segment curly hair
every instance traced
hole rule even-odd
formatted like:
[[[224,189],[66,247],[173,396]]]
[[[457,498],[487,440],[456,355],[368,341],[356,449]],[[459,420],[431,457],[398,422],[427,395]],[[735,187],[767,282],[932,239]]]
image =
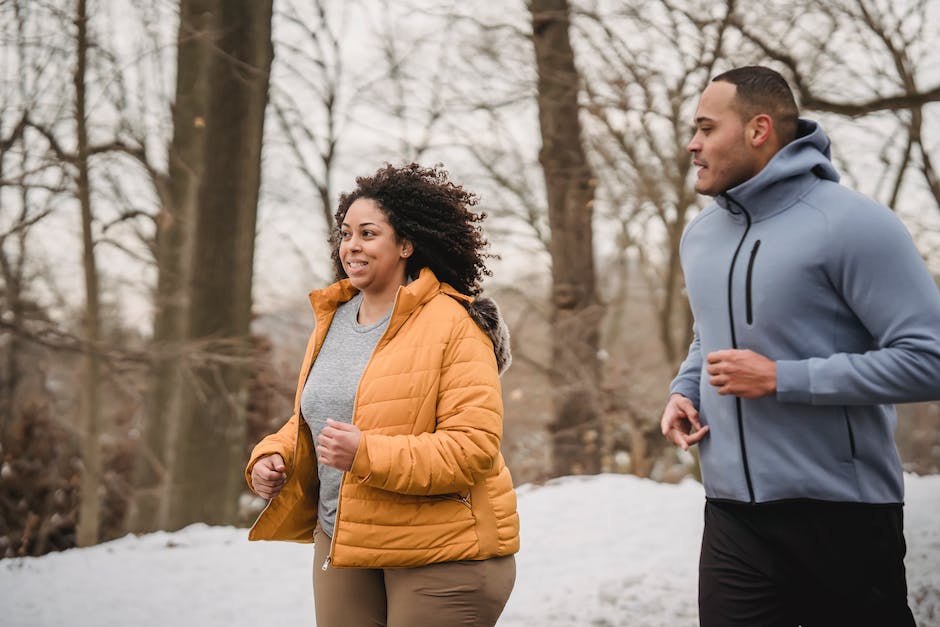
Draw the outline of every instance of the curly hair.
[[[445,282],[464,294],[478,296],[482,290],[481,279],[492,274],[485,264],[486,259],[499,257],[482,251],[487,245],[480,223],[487,217],[485,212],[474,213],[470,209],[480,201],[477,196],[449,180],[447,171],[439,164],[430,168],[411,163],[400,168],[387,164],[368,177],[357,177],[355,190],[340,195],[338,207],[334,215],[336,225],[340,225],[352,203],[361,198],[374,200],[387,218],[399,240],[406,239],[413,244],[414,252],[408,259],[406,269],[409,276],[416,277],[422,267],[429,267],[440,281]],[[347,278],[338,254],[341,238],[338,226],[331,235],[332,258],[337,279]]]

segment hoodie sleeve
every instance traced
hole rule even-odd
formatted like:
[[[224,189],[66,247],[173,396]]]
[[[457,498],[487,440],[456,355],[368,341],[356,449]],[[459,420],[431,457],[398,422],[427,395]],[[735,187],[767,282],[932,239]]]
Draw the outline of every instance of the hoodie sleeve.
[[[695,407],[699,409],[700,393],[700,385],[702,366],[701,348],[697,325],[693,325],[693,338],[688,350],[687,356],[681,365],[676,376],[672,381],[669,388],[669,394],[679,393],[690,399]]]
[[[460,321],[454,325],[444,352],[438,388],[435,431],[416,435],[387,435],[364,432],[350,473],[363,484],[402,494],[429,495],[463,492],[493,472],[500,454],[503,411],[498,370],[492,342],[467,313],[463,312]]]
[[[837,255],[829,261],[829,276],[834,288],[873,339],[872,349],[862,353],[837,353],[830,356],[777,362],[777,399],[783,402],[807,403],[816,405],[901,403],[940,399],[940,293],[904,225],[891,211],[862,197],[867,206],[860,206],[850,217],[830,225],[830,237]]]

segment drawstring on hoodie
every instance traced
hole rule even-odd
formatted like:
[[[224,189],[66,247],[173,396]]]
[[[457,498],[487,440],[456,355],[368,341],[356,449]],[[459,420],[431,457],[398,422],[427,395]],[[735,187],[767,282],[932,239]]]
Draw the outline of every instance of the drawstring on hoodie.
[[[726,191],[720,194],[728,203],[728,211],[735,215],[744,215],[746,222],[746,226],[732,257],[728,278],[728,289],[727,294],[732,348],[738,349],[734,319],[733,296],[733,279],[735,265],[741,249],[752,225],[752,219],[750,213],[744,205],[739,202]],[[750,502],[755,503],[755,496],[747,456],[744,433],[742,402],[740,396],[735,396],[735,401],[741,453]],[[735,211],[731,205],[737,205],[741,210]]]

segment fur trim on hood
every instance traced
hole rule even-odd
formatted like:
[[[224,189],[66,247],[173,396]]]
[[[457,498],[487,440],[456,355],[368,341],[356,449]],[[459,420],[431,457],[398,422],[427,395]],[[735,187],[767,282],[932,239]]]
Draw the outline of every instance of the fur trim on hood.
[[[476,323],[490,338],[493,343],[499,374],[502,375],[509,367],[512,361],[509,329],[501,315],[498,306],[490,297],[479,297],[470,302],[463,302],[465,308]]]

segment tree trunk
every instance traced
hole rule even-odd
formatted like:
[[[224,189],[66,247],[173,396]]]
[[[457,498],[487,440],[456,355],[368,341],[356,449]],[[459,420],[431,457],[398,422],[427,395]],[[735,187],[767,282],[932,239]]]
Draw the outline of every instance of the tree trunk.
[[[77,530],[77,546],[88,546],[98,543],[100,515],[101,457],[99,444],[101,407],[99,382],[100,362],[97,352],[100,336],[99,287],[92,229],[92,215],[90,193],[85,85],[88,47],[86,1],[78,0],[76,5],[77,57],[74,75],[77,148],[77,193],[81,211],[83,265],[85,288],[85,314],[83,322],[83,337],[86,347],[82,362],[80,407],[82,430],[82,471],[80,509]]]
[[[128,528],[138,533],[166,528],[170,488],[167,471],[174,463],[187,369],[185,351],[188,339],[189,277],[191,272],[198,189],[204,173],[205,122],[208,96],[208,66],[214,43],[214,12],[218,0],[181,0],[178,34],[176,91],[173,112],[174,131],[168,159],[169,170],[166,179],[157,183],[160,209],[157,220],[155,255],[158,269],[152,349],[154,368],[147,398],[142,440],[135,470],[135,492],[128,518]]]
[[[236,519],[238,498],[243,486],[245,416],[250,348],[251,284],[263,127],[273,49],[271,39],[272,0],[226,0],[217,4],[217,37],[208,72],[208,98],[205,120],[204,175],[200,182],[197,199],[198,206],[190,280],[189,337],[203,346],[213,346],[195,366],[181,406],[179,428],[173,447],[178,458],[169,468],[172,489],[167,528],[174,529],[196,521],[228,525]]]
[[[531,0],[529,7],[532,17],[534,47],[538,74],[538,101],[542,146],[539,156],[545,179],[551,233],[550,252],[552,263],[552,383],[555,391],[553,420],[550,426],[553,439],[553,474],[560,475],[600,472],[602,405],[599,398],[601,371],[598,355],[600,321],[603,309],[597,297],[592,238],[594,179],[582,145],[578,100],[580,80],[569,38],[569,9],[567,0]]]

